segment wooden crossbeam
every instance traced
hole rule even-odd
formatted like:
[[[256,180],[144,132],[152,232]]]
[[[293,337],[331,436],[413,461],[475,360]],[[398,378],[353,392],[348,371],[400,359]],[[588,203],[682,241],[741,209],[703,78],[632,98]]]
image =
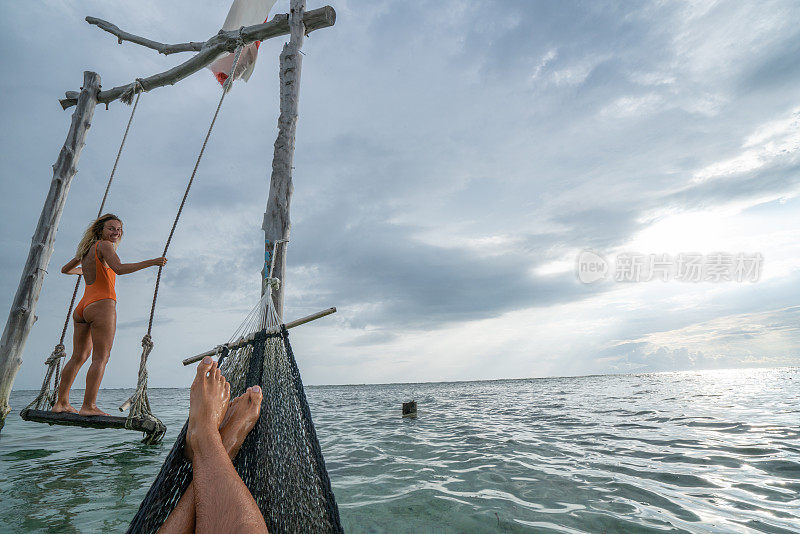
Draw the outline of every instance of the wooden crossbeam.
[[[278,14],[266,23],[245,27],[240,30],[221,31],[203,43],[194,42],[171,45],[160,43],[122,31],[114,24],[92,17],[85,18],[88,22],[116,36],[119,42],[127,41],[153,49],[165,54],[186,51],[198,51],[196,55],[183,63],[166,71],[139,80],[145,92],[166,85],[172,85],[209,65],[225,52],[233,53],[238,45],[240,35],[244,44],[260,41],[290,33],[289,14]],[[303,21],[307,33],[335,25],[336,11],[329,5],[321,8],[304,13]],[[98,103],[107,104],[120,98],[122,94],[130,89],[131,83],[104,91],[100,91],[97,99]],[[79,93],[75,91],[67,91],[64,99],[59,100],[65,110],[76,104]]]

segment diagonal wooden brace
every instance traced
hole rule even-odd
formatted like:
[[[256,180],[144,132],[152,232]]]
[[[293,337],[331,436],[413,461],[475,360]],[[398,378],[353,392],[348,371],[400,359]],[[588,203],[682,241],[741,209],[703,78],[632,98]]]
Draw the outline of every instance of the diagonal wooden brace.
[[[197,54],[183,63],[166,71],[139,80],[145,92],[166,85],[172,85],[211,64],[222,54],[227,52],[232,53],[240,43],[239,37],[246,44],[288,34],[290,33],[289,14],[278,14],[266,23],[245,27],[240,30],[221,31],[198,47],[198,43],[185,43],[174,45],[166,45],[124,32],[114,25],[93,17],[87,17],[86,21],[116,36],[120,41],[125,40],[165,53],[170,52],[198,50]],[[307,33],[335,25],[336,12],[330,5],[305,13],[303,19]],[[131,87],[130,83],[98,93],[98,103],[107,104],[120,98],[123,93]],[[62,107],[66,109],[76,104],[79,93],[75,91],[67,91],[65,98],[60,100]]]

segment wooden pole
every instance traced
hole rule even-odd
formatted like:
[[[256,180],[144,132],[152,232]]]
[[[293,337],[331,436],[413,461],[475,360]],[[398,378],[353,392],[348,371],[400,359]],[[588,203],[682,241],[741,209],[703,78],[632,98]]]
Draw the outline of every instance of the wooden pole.
[[[299,91],[302,62],[301,49],[306,31],[303,21],[305,9],[305,0],[291,0],[291,11],[289,17],[290,41],[284,45],[280,58],[280,113],[278,121],[279,131],[275,142],[269,193],[262,228],[265,233],[265,262],[262,274],[262,295],[267,291],[266,279],[269,275],[269,270],[274,243],[282,239],[288,240],[291,228],[290,215],[290,204],[293,191],[292,176],[292,168],[298,112]],[[280,288],[273,292],[273,301],[276,312],[280,319],[283,315],[283,298],[285,286],[286,243],[282,243],[275,250],[274,268],[272,276],[281,280]]]
[[[181,362],[185,366],[200,361],[206,356],[213,356],[219,353],[226,347],[230,350],[235,350],[253,340],[255,332],[242,337],[237,340],[185,359]],[[334,313],[337,311],[335,306],[290,322],[284,325],[287,330],[294,328]],[[276,331],[279,331],[278,327],[274,327]],[[121,410],[126,409],[124,404]]]
[[[97,73],[86,71],[82,88],[67,137],[56,162],[49,192],[42,210],[32,241],[29,253],[0,343],[0,430],[4,426],[5,418],[11,409],[8,402],[13,382],[22,362],[22,355],[27,338],[36,319],[35,311],[48,265],[53,251],[55,237],[72,179],[77,171],[77,166],[92,119],[100,87],[100,77]]]

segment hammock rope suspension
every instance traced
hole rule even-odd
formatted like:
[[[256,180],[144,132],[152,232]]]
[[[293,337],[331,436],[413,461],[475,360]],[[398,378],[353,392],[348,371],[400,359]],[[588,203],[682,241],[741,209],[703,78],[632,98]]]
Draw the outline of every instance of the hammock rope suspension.
[[[217,347],[219,367],[231,386],[231,398],[240,395],[250,386],[259,385],[263,392],[261,412],[258,420],[234,460],[234,466],[258,504],[271,534],[317,533],[343,533],[338,509],[298,369],[288,337],[287,325],[282,324],[273,304],[272,286],[268,285],[264,295],[230,338],[229,345]],[[176,505],[192,478],[192,465],[184,456],[187,425],[184,426],[128,529],[128,533],[155,534]]]

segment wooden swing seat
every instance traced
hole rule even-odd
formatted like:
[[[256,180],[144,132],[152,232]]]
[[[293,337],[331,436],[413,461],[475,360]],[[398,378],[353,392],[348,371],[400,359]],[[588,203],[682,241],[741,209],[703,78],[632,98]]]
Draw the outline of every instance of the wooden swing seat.
[[[126,427],[127,418],[120,416],[105,416],[101,415],[89,416],[84,416],[74,413],[64,412],[58,413],[45,410],[25,409],[19,414],[23,420],[54,425],[75,426],[89,428],[110,428],[140,431],[150,435],[166,432],[166,427],[162,422],[141,418],[133,418],[130,426]]]

